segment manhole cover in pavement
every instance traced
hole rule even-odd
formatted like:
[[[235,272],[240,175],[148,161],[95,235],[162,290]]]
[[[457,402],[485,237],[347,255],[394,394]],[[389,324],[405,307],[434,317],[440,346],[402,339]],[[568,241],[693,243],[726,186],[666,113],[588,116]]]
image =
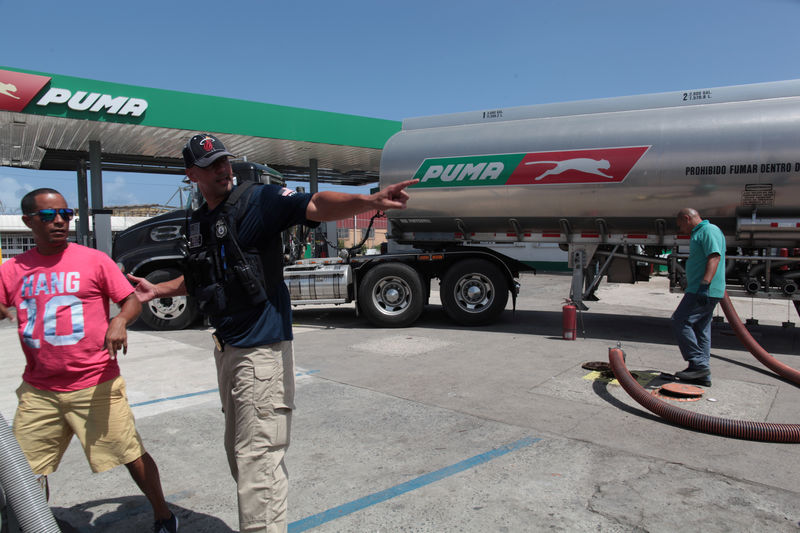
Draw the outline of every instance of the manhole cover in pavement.
[[[655,390],[651,391],[652,395],[662,398],[677,401],[698,401],[705,391],[701,388],[696,386],[679,383],[668,383]]]

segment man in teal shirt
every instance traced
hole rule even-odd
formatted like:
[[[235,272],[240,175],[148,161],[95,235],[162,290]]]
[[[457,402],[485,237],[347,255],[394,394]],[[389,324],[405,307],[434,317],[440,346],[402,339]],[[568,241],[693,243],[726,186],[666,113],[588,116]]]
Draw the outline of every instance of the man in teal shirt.
[[[674,375],[681,380],[693,381],[706,386],[711,386],[710,356],[711,323],[715,306],[725,295],[725,237],[718,227],[701,218],[698,212],[691,208],[684,208],[677,214],[677,224],[681,234],[691,234],[689,258],[686,263],[687,285],[684,296],[671,318],[672,326],[682,355],[689,365],[686,369]]]

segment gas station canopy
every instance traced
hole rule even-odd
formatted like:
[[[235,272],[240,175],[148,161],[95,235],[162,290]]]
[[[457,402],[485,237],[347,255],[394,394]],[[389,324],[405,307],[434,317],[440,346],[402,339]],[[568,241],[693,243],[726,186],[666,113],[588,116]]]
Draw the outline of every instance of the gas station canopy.
[[[400,122],[232,99],[112,83],[4,67],[0,67],[0,165],[41,170],[78,170],[92,159],[104,170],[157,173],[183,174],[182,146],[194,133],[205,132],[218,136],[237,159],[268,165],[282,173],[288,180],[320,182],[344,185],[362,185],[377,182],[381,151],[387,139],[400,130]]]

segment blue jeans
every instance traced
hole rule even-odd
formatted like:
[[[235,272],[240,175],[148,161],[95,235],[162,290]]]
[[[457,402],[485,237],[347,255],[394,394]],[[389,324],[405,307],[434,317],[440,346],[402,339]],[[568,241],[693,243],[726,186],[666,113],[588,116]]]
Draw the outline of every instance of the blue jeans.
[[[679,305],[671,317],[671,325],[684,360],[688,362],[691,369],[710,369],[711,324],[714,309],[721,298],[708,298],[708,302],[704,305],[698,304],[696,293],[685,293]]]

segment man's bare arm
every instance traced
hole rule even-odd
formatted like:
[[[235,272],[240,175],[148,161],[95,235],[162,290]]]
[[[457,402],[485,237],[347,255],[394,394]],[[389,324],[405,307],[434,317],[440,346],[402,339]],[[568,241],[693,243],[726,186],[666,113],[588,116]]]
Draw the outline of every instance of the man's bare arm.
[[[7,307],[2,304],[0,304],[0,320],[7,319],[13,321],[17,318],[14,315]]]
[[[131,274],[127,274],[127,278],[135,285],[135,295],[140,302],[144,303],[157,298],[179,296],[185,296],[187,292],[183,275],[168,281],[162,282],[154,285],[144,278],[134,276]]]
[[[720,255],[716,253],[713,253],[708,256],[707,260],[706,267],[702,281],[702,283],[706,284],[710,284],[714,277],[721,259]]]
[[[318,192],[314,194],[306,209],[306,219],[320,222],[343,219],[367,211],[374,210],[405,209],[409,196],[405,189],[409,186],[415,184],[419,180],[408,180],[390,186],[370,195],[354,194],[331,191]]]
[[[112,359],[116,358],[118,349],[123,349],[123,354],[127,354],[127,326],[138,318],[141,311],[141,304],[136,295],[132,293],[119,303],[120,307],[120,311],[109,323],[105,338],[105,347],[109,352]]]

